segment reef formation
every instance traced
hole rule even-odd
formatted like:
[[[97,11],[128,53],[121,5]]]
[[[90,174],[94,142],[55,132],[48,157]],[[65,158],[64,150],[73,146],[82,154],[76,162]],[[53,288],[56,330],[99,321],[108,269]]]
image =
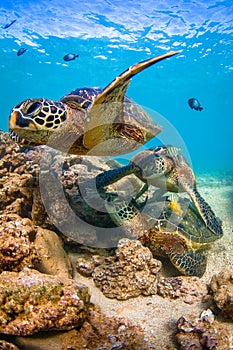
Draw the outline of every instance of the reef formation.
[[[207,284],[197,277],[177,276],[172,267],[154,257],[151,251],[140,242],[130,237],[125,237],[124,232],[117,228],[103,207],[93,208],[85,198],[95,198],[96,194],[91,186],[82,188],[82,183],[89,181],[100,172],[120,166],[115,160],[98,157],[82,157],[66,155],[54,150],[48,150],[43,146],[32,148],[22,148],[11,140],[7,133],[0,133],[0,297],[0,348],[5,349],[56,349],[60,350],[77,349],[158,349],[158,344],[152,340],[160,337],[159,328],[154,330],[154,337],[146,331],[146,319],[140,324],[130,317],[113,316],[101,310],[96,301],[91,300],[93,293],[104,293],[103,299],[108,306],[108,300],[114,300],[119,304],[138,299],[138,313],[144,313],[140,308],[141,296],[153,306],[152,298],[156,298],[156,303],[169,306],[172,302],[190,306],[200,305],[201,313],[178,314],[167,334],[167,349],[189,349],[192,345],[196,349],[231,349],[233,345],[232,333],[233,305],[233,272],[229,270],[213,276]],[[140,185],[135,177],[131,176],[121,180],[118,185],[118,190],[138,191]],[[154,311],[151,306],[151,320]],[[106,229],[102,236],[102,228]]]

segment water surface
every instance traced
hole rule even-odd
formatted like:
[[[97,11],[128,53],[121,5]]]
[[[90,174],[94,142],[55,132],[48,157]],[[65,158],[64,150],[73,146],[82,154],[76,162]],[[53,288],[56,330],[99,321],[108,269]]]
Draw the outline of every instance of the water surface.
[[[181,137],[189,152],[193,166],[196,171],[209,171],[225,169],[233,169],[232,155],[233,151],[232,132],[233,64],[233,5],[231,0],[222,1],[206,0],[191,1],[179,0],[154,1],[150,0],[140,1],[109,1],[99,0],[93,2],[89,0],[64,2],[59,0],[25,0],[10,0],[0,3],[0,36],[1,40],[0,57],[1,114],[0,128],[7,132],[8,116],[11,108],[20,101],[30,97],[43,97],[57,99],[76,87],[89,86],[105,86],[121,72],[134,63],[171,50],[183,50],[179,55],[150,68],[133,78],[128,91],[128,95],[144,106],[157,112],[170,123]],[[197,97],[204,109],[201,113],[190,109],[187,102],[190,97]],[[78,53],[80,57],[73,61],[66,62],[62,59],[65,54],[71,52]],[[19,58],[16,53],[22,46],[28,50]],[[6,30],[1,27],[15,19],[15,23]],[[153,140],[157,145],[161,140]],[[167,142],[174,142],[172,137]]]

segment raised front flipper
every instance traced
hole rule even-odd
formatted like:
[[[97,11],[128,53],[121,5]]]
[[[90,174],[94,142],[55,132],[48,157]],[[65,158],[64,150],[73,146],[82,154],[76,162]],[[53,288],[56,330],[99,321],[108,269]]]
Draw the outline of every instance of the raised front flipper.
[[[133,143],[127,147],[127,142],[119,143],[120,142],[115,140],[106,144],[108,148],[111,148],[113,154],[123,154],[139,147],[161,131],[161,127],[159,126],[144,112],[137,110],[136,113],[139,114],[143,113],[141,124],[140,115],[134,117],[130,116],[131,105],[134,111],[135,105],[130,101],[125,101],[125,94],[132,77],[148,67],[162,60],[177,54],[179,52],[170,52],[138,63],[130,67],[111,82],[100,94],[96,96],[92,104],[88,109],[84,127],[84,144],[87,149],[92,149],[102,142],[108,140],[116,138],[131,142]],[[129,103],[130,107],[124,109],[124,103]],[[134,119],[131,126],[130,119],[133,119]],[[129,119],[126,115],[130,115]],[[138,142],[138,145],[134,142]]]
[[[202,197],[196,188],[189,184],[182,184],[182,185],[190,196],[194,203],[198,211],[206,225],[216,236],[222,236],[223,234],[222,227],[222,223],[220,219],[216,217],[210,206]],[[214,241],[214,236],[213,239]]]
[[[169,254],[169,258],[172,263],[182,274],[190,276],[196,276],[201,277],[204,273],[206,269],[206,267],[207,261],[206,256],[201,253],[195,252],[190,250],[189,252],[188,250],[181,253],[173,253]]]

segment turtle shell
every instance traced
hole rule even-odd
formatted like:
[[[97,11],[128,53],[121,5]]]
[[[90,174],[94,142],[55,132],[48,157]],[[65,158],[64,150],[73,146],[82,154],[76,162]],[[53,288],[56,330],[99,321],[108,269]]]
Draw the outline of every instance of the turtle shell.
[[[128,97],[124,95],[123,112],[121,115],[117,115],[114,121],[116,125],[119,123],[119,127],[126,135],[128,127],[128,132],[131,133],[133,127],[137,128],[137,135],[136,132],[134,138],[137,142],[141,143],[144,137],[142,132],[138,129],[138,123],[145,126],[148,130],[148,135],[151,131],[152,135],[154,131],[156,134],[158,131],[158,126],[154,124],[154,122],[143,109],[138,104]],[[86,87],[82,88],[77,88],[61,98],[59,101],[65,103],[74,109],[81,109],[88,110],[93,104],[95,97],[102,93],[104,89],[97,87]]]
[[[217,235],[212,232],[205,224],[203,220],[193,204],[189,199],[184,198],[180,197],[178,201],[170,201],[162,202],[153,203],[153,205],[147,205],[146,208],[153,223],[156,229],[160,231],[162,230],[164,234],[172,232],[181,235],[192,242],[203,245],[213,242],[218,239],[222,236],[221,234]]]
[[[61,98],[60,101],[67,104],[71,107],[76,108],[81,108],[87,110],[90,105],[92,105],[94,98],[103,91],[103,89],[98,87],[94,88],[88,87],[84,87],[82,88],[78,88],[72,91]]]

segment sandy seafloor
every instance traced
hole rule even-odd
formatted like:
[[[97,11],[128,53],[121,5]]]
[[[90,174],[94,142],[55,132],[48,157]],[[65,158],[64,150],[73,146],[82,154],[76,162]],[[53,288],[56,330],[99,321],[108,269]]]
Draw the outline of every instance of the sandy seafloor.
[[[174,333],[176,329],[177,320],[182,316],[194,313],[198,317],[207,306],[200,300],[191,304],[183,299],[172,300],[156,295],[145,297],[132,298],[126,301],[118,301],[114,299],[106,298],[95,286],[92,279],[85,278],[78,274],[76,278],[90,287],[92,292],[91,300],[100,306],[103,312],[108,316],[126,317],[136,322],[141,325],[145,333],[145,338],[148,342],[149,348],[158,350],[167,349],[179,349],[174,346]],[[223,222],[223,228],[224,234],[222,238],[214,243],[208,253],[208,262],[206,271],[204,275],[201,279],[203,290],[210,281],[213,275],[228,269],[233,268],[233,171],[223,171],[209,174],[197,174],[197,186],[200,192],[205,199],[211,206],[215,213]],[[232,334],[232,346],[229,350],[233,349],[233,323],[229,322],[225,322],[225,326],[229,329],[229,334]],[[169,273],[164,266],[164,274]]]

